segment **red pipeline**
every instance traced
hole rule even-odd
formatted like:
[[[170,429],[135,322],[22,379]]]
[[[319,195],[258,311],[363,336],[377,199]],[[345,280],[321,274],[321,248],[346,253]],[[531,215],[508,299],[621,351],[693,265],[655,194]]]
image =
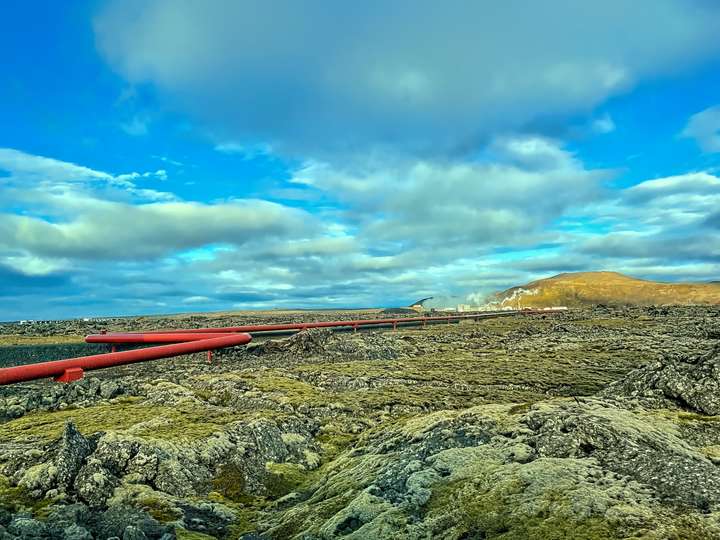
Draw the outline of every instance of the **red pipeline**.
[[[538,314],[552,313],[552,311],[512,311],[507,311],[449,316],[419,317],[411,317],[388,319],[376,319],[312,322],[306,323],[292,323],[209,328],[151,331],[139,333],[119,333],[95,334],[87,336],[85,340],[88,343],[148,343],[161,341],[153,341],[152,335],[160,335],[165,339],[174,334],[205,334],[228,333],[258,333],[282,331],[300,331],[312,328],[357,328],[363,326],[386,326],[415,325],[419,324],[445,321],[449,322],[467,319],[476,319],[491,318],[521,314]]]
[[[53,377],[56,382],[69,382],[81,379],[86,371],[99,369],[164,358],[246,344],[252,340],[252,336],[245,333],[228,335],[208,337],[199,340],[134,350],[102,354],[55,361],[16,366],[0,369],[0,385],[10,384]]]

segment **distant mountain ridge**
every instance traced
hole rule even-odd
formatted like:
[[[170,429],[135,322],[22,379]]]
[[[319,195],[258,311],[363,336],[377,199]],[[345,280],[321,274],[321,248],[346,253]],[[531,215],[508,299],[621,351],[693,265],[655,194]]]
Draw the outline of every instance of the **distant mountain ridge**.
[[[556,306],[579,307],[602,304],[609,305],[669,305],[720,304],[720,281],[698,283],[667,283],[644,280],[609,271],[565,273],[531,282],[525,285],[513,287],[493,295],[488,299],[490,305],[500,307],[549,307]]]

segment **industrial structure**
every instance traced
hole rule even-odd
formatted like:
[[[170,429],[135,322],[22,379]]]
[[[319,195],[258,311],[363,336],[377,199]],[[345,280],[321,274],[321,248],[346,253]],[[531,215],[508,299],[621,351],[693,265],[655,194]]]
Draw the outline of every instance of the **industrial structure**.
[[[50,378],[58,382],[71,382],[81,379],[86,371],[207,351],[209,361],[213,350],[247,344],[257,335],[275,335],[290,334],[313,328],[324,328],[355,331],[366,328],[393,328],[412,326],[425,326],[431,324],[449,324],[469,319],[476,320],[516,315],[549,314],[554,310],[524,310],[491,312],[444,316],[431,316],[295,323],[173,330],[143,332],[107,333],[87,336],[85,342],[110,344],[113,348],[110,353],[68,359],[15,366],[0,369],[0,385]],[[123,351],[113,350],[118,344],[159,344],[165,345]],[[420,306],[428,297],[415,304]]]

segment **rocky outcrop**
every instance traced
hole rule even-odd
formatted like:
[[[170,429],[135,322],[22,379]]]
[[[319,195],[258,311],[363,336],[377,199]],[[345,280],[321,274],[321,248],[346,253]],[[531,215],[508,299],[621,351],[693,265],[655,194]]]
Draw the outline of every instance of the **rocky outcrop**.
[[[297,333],[287,338],[264,341],[252,344],[246,348],[230,349],[217,352],[220,361],[225,358],[247,362],[248,357],[262,357],[262,365],[287,365],[300,362],[323,362],[369,360],[391,360],[409,356],[417,352],[418,348],[414,345],[413,340],[396,334],[374,330],[334,334],[331,330],[322,328],[311,328]]]
[[[585,402],[559,401],[539,404],[522,413],[512,406],[483,406],[456,414],[439,414],[407,422],[394,431],[381,433],[338,461],[329,472],[327,480],[311,488],[307,500],[270,522],[266,533],[269,537],[370,538],[442,538],[493,537],[506,533],[519,538],[607,538],[662,530],[657,539],[696,528],[711,537],[720,536],[720,526],[706,515],[718,511],[720,475],[711,460],[676,436],[667,433],[660,424],[653,426],[629,411],[618,409],[600,399]],[[675,521],[661,505],[675,502],[685,507],[687,521]]]
[[[118,506],[97,514],[82,504],[69,505],[52,507],[46,517],[41,520],[33,518],[30,513],[18,513],[4,524],[0,521],[0,537],[4,540],[57,540],[130,539],[170,540],[176,538],[174,528],[161,524],[146,513],[129,507]]]
[[[103,381],[96,378],[89,377],[67,385],[33,385],[17,388],[0,388],[0,421],[18,418],[31,411],[45,410],[49,411],[66,409],[70,406],[86,406],[97,403],[107,402],[119,396],[143,395],[142,387],[136,383],[120,380],[109,380]]]
[[[0,540],[23,538],[125,539],[216,538],[268,539],[477,538],[720,538],[720,422],[716,414],[718,348],[713,349],[720,310],[689,308],[605,309],[546,317],[520,317],[421,329],[330,334],[322,329],[302,332],[285,339],[219,352],[210,365],[202,355],[101,371],[70,385],[35,384],[0,392],[0,407],[21,406],[18,416],[0,419]],[[197,326],[211,325],[198,317]]]
[[[667,421],[616,407],[601,400],[587,400],[581,403],[537,404],[522,420],[533,432],[527,440],[539,457],[592,459],[606,470],[650,488],[655,498],[678,504],[690,506],[702,511],[719,509],[720,501],[720,469],[697,448],[692,447],[680,437],[678,427]]]
[[[720,415],[720,345],[715,345],[709,352],[699,355],[668,355],[649,365],[633,371],[601,392],[601,395],[609,397],[639,399],[649,406],[677,406],[709,415]]]
[[[320,353],[324,351],[327,344],[332,338],[332,332],[330,329],[318,328],[311,328],[292,335],[288,338],[261,342],[256,344],[252,344],[247,349],[250,353],[258,355],[271,354],[278,354],[288,356],[305,357]]]
[[[60,440],[49,445],[31,466],[20,456],[16,459],[7,459],[3,472],[36,498],[46,497],[81,501],[91,507],[104,507],[119,486],[129,483],[144,484],[159,492],[179,498],[207,494],[220,470],[231,466],[237,473],[233,480],[242,484],[248,493],[265,494],[268,489],[266,485],[266,463],[297,463],[310,470],[317,466],[317,460],[314,456],[318,449],[312,439],[308,424],[257,420],[247,423],[241,422],[228,426],[225,430],[192,444],[181,444],[156,441],[110,432],[88,440],[80,434],[72,423],[68,423]]]
[[[81,435],[75,426],[72,422],[67,422],[63,434],[59,442],[59,447],[55,459],[55,478],[57,489],[67,492],[76,483],[76,479],[88,456],[92,453],[96,446],[95,440],[91,442]]]

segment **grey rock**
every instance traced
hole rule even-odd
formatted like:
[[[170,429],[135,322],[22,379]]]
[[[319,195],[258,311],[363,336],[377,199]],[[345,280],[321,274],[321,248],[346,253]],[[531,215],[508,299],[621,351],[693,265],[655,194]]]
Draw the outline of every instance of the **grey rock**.
[[[142,530],[135,526],[129,526],[125,528],[123,533],[122,540],[145,540],[148,538]]]
[[[539,456],[558,458],[594,458],[606,469],[652,487],[657,495],[662,499],[695,507],[702,511],[720,507],[720,471],[709,459],[676,436],[658,427],[654,427],[631,412],[597,401],[589,400],[586,404],[568,403],[555,406],[542,405],[522,419],[536,434],[528,438]]]
[[[26,411],[25,407],[21,405],[12,405],[6,409],[5,414],[10,419],[18,418],[24,415]]]
[[[324,351],[326,346],[332,335],[332,331],[324,328],[312,328],[297,333],[285,339],[277,340],[270,340],[253,346],[248,350],[253,354],[279,354],[295,356],[305,356],[319,353]]]
[[[716,344],[707,354],[689,356],[681,355],[668,355],[656,363],[640,368],[629,373],[619,381],[610,385],[599,394],[603,396],[617,398],[639,398],[659,401],[658,405],[663,407],[662,401],[669,401],[684,408],[690,408],[701,413],[712,415],[720,415],[720,344]]]
[[[58,486],[66,490],[72,486],[75,479],[83,464],[92,451],[92,447],[88,441],[77,429],[75,425],[72,421],[67,421],[61,439],[58,452],[55,459],[55,465],[57,469],[57,473],[56,482]]]
[[[111,399],[118,396],[123,394],[123,389],[117,382],[113,381],[104,381],[100,384],[99,395],[104,399]]]
[[[179,505],[183,511],[183,516],[181,525],[186,529],[200,532],[221,538],[226,536],[229,527],[236,518],[235,513],[229,508],[221,504],[212,504],[205,502],[196,503],[189,500],[187,504],[183,503]]]
[[[73,486],[75,491],[80,499],[92,507],[100,507],[104,505],[107,499],[111,497],[114,490],[120,483],[119,479],[112,474],[109,470],[105,468],[103,463],[92,456],[85,465],[80,470],[75,479]]]
[[[146,514],[144,514],[141,518],[136,521],[135,525],[146,537],[155,539],[160,538],[174,529],[170,526],[167,526],[162,524],[153,518]]]
[[[48,530],[44,523],[28,517],[16,517],[8,526],[8,532],[24,540],[27,539],[44,539],[49,537]]]
[[[130,461],[138,451],[140,444],[138,440],[130,437],[123,437],[111,432],[103,435],[98,442],[97,447],[92,457],[103,465],[102,466],[116,476],[121,476],[127,468]]]
[[[45,522],[52,537],[57,538],[63,537],[64,531],[70,527],[76,526],[88,528],[93,518],[90,509],[85,505],[81,503],[75,503],[75,504],[55,506],[49,514]]]
[[[87,529],[76,524],[73,524],[64,529],[62,538],[66,540],[93,540],[93,536]]]
[[[125,534],[128,529],[133,528],[127,533],[131,535],[140,533],[145,536],[138,536],[138,538],[143,538],[158,539],[170,530],[170,527],[163,526],[143,511],[127,506],[112,506],[105,511],[99,516],[96,534],[97,538],[106,538],[115,537],[125,539]]]

